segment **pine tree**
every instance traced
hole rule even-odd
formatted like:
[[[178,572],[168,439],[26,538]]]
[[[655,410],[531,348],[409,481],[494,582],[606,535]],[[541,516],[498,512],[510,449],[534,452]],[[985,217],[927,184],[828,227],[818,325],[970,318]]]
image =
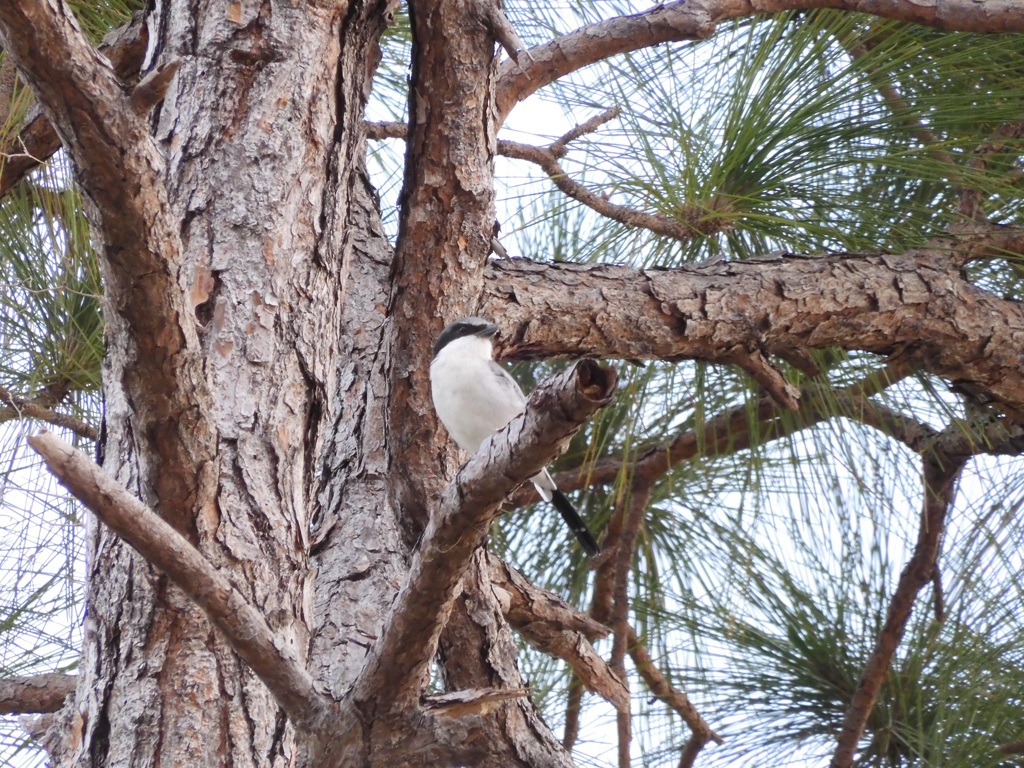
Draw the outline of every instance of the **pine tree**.
[[[1024,658],[1023,464],[1024,364],[1022,157],[1024,150],[1024,9],[1012,1],[688,0],[643,10],[603,3],[504,9],[488,0],[359,4],[20,2],[1,3],[0,249],[5,532],[1,711],[42,715],[8,722],[8,760],[66,765],[669,765],[994,766],[1019,762]],[[448,320],[477,313],[499,324],[498,351],[532,395],[526,413],[472,458],[459,454],[432,413],[427,372],[433,342]],[[557,478],[602,538],[603,553],[589,562],[525,480],[558,455]]]

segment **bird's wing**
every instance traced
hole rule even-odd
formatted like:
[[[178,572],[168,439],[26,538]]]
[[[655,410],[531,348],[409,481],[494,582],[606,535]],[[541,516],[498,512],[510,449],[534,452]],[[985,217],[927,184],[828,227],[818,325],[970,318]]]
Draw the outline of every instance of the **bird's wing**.
[[[491,359],[490,365],[496,377],[497,382],[503,393],[510,401],[514,401],[520,412],[525,404],[526,399],[522,390],[513,377],[499,364]]]

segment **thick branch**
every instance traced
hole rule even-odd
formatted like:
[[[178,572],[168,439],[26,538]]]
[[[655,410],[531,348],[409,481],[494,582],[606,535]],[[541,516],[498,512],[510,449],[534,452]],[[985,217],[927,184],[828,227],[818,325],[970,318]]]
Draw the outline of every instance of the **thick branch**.
[[[492,586],[501,591],[500,597],[504,614],[512,626],[521,631],[528,630],[531,625],[539,625],[547,631],[564,631],[580,633],[591,641],[607,637],[612,632],[608,627],[575,608],[557,595],[535,585],[520,572],[490,553],[486,553],[487,574]]]
[[[31,111],[17,135],[12,138],[7,145],[0,149],[5,159],[0,166],[0,197],[4,196],[31,171],[54,154],[61,146],[60,139],[49,120],[39,108],[35,106]],[[127,80],[138,74],[145,52],[148,39],[143,13],[138,12],[130,23],[109,33],[99,47],[99,51],[109,59],[114,72],[121,80]]]
[[[810,350],[837,347],[886,355],[901,365],[922,370],[981,391],[1012,415],[1024,418],[1024,379],[1018,374],[1024,362],[1024,308],[1020,303],[1001,299],[970,284],[959,271],[961,261],[993,248],[1024,253],[1024,229],[999,228],[898,255],[847,254],[769,259],[655,270],[606,265],[540,264],[522,260],[495,260],[489,263],[483,313],[501,317],[516,341],[514,358],[527,359],[577,355],[604,358],[729,361],[723,351],[738,347],[782,355],[794,349]]]
[[[331,704],[314,689],[312,678],[295,656],[278,648],[272,631],[260,612],[180,534],[159,516],[133,496],[86,456],[51,433],[42,432],[27,439],[60,482],[104,523],[135,549],[151,564],[161,570],[199,606],[222,632],[232,647],[266,685],[280,705],[296,723],[308,727],[321,726]]]
[[[504,49],[512,61],[519,63],[520,53],[527,48],[505,14],[497,0],[492,0],[482,3],[481,10],[482,19],[489,32]]]
[[[117,330],[109,335],[129,347],[119,353],[131,363],[124,371],[125,387],[156,460],[144,482],[148,498],[182,530],[187,529],[195,504],[205,494],[197,468],[211,465],[215,448],[208,424],[205,380],[195,325],[179,281],[180,238],[177,218],[171,213],[163,180],[164,156],[150,134],[146,120],[136,112],[108,61],[89,44],[66,5],[42,0],[25,0],[15,3],[0,3],[0,28],[6,53],[12,57],[71,155],[103,259],[107,319]]]
[[[50,713],[59,710],[68,696],[74,693],[77,682],[77,676],[58,674],[42,674],[33,676],[11,678],[0,680],[0,714]]]
[[[966,459],[979,454],[1019,456],[1024,452],[1024,424],[999,417],[997,414],[991,413],[986,415],[979,415],[950,424],[929,443],[929,448],[940,455]]]
[[[829,8],[870,13],[885,17],[951,30],[986,32],[1024,31],[1024,10],[1017,0],[988,0],[983,5],[971,0],[786,0],[683,0],[671,4],[659,5],[643,13],[595,23],[528,50],[529,60],[520,67],[506,61],[499,69],[496,98],[501,122],[515,105],[537,90],[567,74],[614,55],[672,41],[704,39],[713,35],[717,22],[754,15],[802,9]]]
[[[124,210],[110,211],[128,219],[130,226],[147,211],[142,207],[153,202],[139,195],[138,182],[162,168],[161,154],[149,135],[145,121],[131,110],[120,81],[106,60],[86,39],[66,6],[38,0],[0,4],[0,29],[5,50],[12,57],[36,95],[41,106],[72,156],[84,186],[101,210],[111,205],[124,205]],[[124,189],[113,185],[118,182],[136,182]]]
[[[861,678],[848,707],[830,768],[849,768],[853,763],[854,754],[882,685],[888,672],[891,660],[902,638],[919,590],[933,580],[947,513],[953,501],[956,483],[966,460],[930,455],[923,457],[924,477],[924,498],[917,543],[913,555],[903,570],[890,604],[886,621],[876,641],[874,649],[862,673]]]
[[[390,344],[391,383],[388,401],[388,419],[402,427],[390,430],[388,451],[394,468],[392,484],[409,540],[416,540],[428,521],[429,501],[437,496],[449,457],[433,413],[427,377],[408,374],[428,368],[433,344],[447,320],[474,313],[495,223],[493,157],[496,135],[491,97],[495,72],[494,40],[487,34],[482,5],[495,0],[445,0],[425,2],[408,2],[413,39],[406,160],[397,243],[391,267],[391,305],[388,313],[396,330]],[[458,77],[453,76],[452,62],[458,62]]]
[[[531,394],[525,412],[485,442],[446,489],[413,556],[408,577],[384,631],[354,689],[354,700],[361,706],[373,706],[379,717],[418,698],[426,684],[437,642],[471,557],[483,544],[507,494],[546,465],[588,418],[611,400],[615,384],[614,369],[605,369],[585,360],[563,374],[544,383]]]

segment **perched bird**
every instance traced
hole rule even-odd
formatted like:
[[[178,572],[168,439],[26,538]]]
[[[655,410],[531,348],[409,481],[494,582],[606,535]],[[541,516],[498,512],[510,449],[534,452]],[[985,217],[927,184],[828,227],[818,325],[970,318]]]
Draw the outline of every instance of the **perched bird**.
[[[502,428],[524,410],[526,399],[520,387],[506,370],[493,360],[492,338],[498,330],[497,326],[480,317],[463,317],[447,325],[435,344],[430,368],[431,392],[435,411],[450,435],[464,451],[474,454],[486,438]],[[599,546],[570,501],[557,487],[546,468],[531,479],[541,497],[554,505],[585,551],[592,557],[600,552]]]

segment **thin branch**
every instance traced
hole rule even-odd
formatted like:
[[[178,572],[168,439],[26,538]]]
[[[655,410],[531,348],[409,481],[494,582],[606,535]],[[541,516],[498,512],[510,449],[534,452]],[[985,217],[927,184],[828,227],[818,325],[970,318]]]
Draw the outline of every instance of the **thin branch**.
[[[43,674],[32,676],[9,678],[0,680],[0,714],[5,715],[13,714],[46,713],[58,711],[63,705],[66,698],[74,693],[78,678],[74,675],[54,674]]]
[[[586,420],[611,400],[616,380],[614,369],[603,369],[592,361],[585,361],[542,384],[530,395],[525,412],[487,440],[447,487],[412,558],[406,583],[397,597],[383,635],[373,649],[352,693],[357,706],[372,706],[379,717],[418,699],[427,680],[439,638],[462,579],[475,552],[482,546],[507,494],[546,465]]]
[[[611,517],[605,529],[602,554],[595,561],[595,576],[589,614],[596,620],[604,624],[612,625],[614,600],[617,575],[617,556],[629,508],[626,495],[620,491]],[[627,483],[623,484],[623,489],[631,484],[631,473]]]
[[[935,157],[950,169],[950,176],[959,191],[958,212],[969,219],[983,221],[987,219],[983,206],[985,196],[982,190],[970,184],[959,162],[951,153],[942,148],[942,141],[924,122],[912,116],[911,104],[902,96],[891,79],[875,67],[871,67],[867,73],[876,83],[880,94],[896,116],[903,116],[903,123],[915,138]],[[966,164],[972,171],[983,171],[987,165],[987,157],[1002,151],[1008,141],[1024,135],[1024,122],[1015,122],[1000,127],[990,140],[978,146]],[[863,64],[874,45],[868,38],[852,45],[843,44],[852,57]]]
[[[842,415],[877,427],[889,434],[901,434],[902,441],[917,451],[926,439],[934,439],[938,434],[928,426],[909,419],[902,422],[894,411],[867,399],[912,374],[906,366],[890,365],[873,372],[846,388],[826,393],[815,387],[804,388],[799,396],[800,410],[783,419],[784,413],[772,399],[763,397],[753,402],[729,409],[704,422],[698,427],[685,430],[677,435],[667,444],[655,444],[637,447],[627,460],[631,470],[652,482],[679,464],[699,456],[707,458],[731,455],[751,447],[756,440],[769,440],[789,436],[836,415]],[[616,482],[623,470],[623,457],[611,457],[593,465],[559,473],[556,479],[560,488],[569,491],[597,485],[606,485]],[[517,506],[536,502],[538,498],[532,487],[523,487],[513,496],[512,503]],[[612,549],[622,520],[614,514],[606,530],[606,548]],[[830,401],[847,405],[839,411],[829,406]],[[602,580],[598,569],[598,584]]]
[[[679,218],[655,213],[650,213],[614,203],[588,189],[585,185],[570,178],[560,164],[556,155],[548,148],[539,147],[502,140],[498,142],[498,153],[507,157],[529,161],[539,166],[548,176],[558,189],[571,198],[600,214],[626,226],[646,229],[654,233],[682,241],[688,241],[699,235],[720,231],[725,226],[713,218],[707,217],[704,211],[697,209],[683,211]]]
[[[1003,151],[1008,143],[1014,140],[1024,138],[1024,122],[1014,122],[1002,126],[998,129],[990,140],[978,146],[967,163],[968,167],[974,171],[984,171],[988,165],[989,158]],[[963,188],[960,193],[959,206],[960,212],[971,219],[986,219],[982,206],[984,198],[982,191],[976,188]],[[1015,181],[1021,178],[1021,170],[1018,166],[1009,172],[1008,181]]]
[[[886,620],[847,709],[830,768],[850,768],[859,742],[890,666],[891,660],[903,636],[918,593],[921,588],[933,580],[947,514],[955,496],[956,484],[967,458],[950,458],[928,454],[923,459],[924,483],[924,498],[917,543],[913,555],[904,568],[890,603]]]
[[[612,610],[613,643],[610,666],[626,681],[625,658],[629,648],[630,626],[629,584],[634,558],[636,544],[650,497],[652,485],[646,482],[638,482],[635,477],[623,502],[627,509],[615,551],[615,581]],[[631,713],[628,709],[617,711],[618,749],[619,768],[629,768],[631,760],[630,750],[631,732]]]
[[[406,139],[408,135],[408,124],[403,122],[391,121],[368,121],[364,123],[367,138],[371,140],[396,139]]]
[[[618,115],[620,110],[612,108],[575,127],[546,148],[504,140],[497,141],[497,155],[522,160],[536,164],[545,172],[558,189],[571,198],[600,214],[626,226],[646,229],[654,233],[682,241],[724,230],[729,225],[696,206],[685,207],[675,216],[645,212],[626,206],[613,203],[569,177],[559,162],[570,142],[598,128]],[[368,139],[407,138],[407,124],[395,122],[367,122],[365,125]]]
[[[628,650],[636,669],[654,696],[661,700],[680,715],[695,737],[701,740],[701,746],[709,740],[720,745],[724,740],[712,730],[684,693],[671,684],[654,663],[645,646],[637,635],[634,629],[630,626],[628,638],[629,646]]]
[[[716,19],[737,18],[755,14],[766,14],[797,10],[808,10],[820,8],[831,8],[844,11],[866,13],[883,18],[928,26],[938,29],[985,33],[1024,32],[1024,10],[1018,0],[984,0],[984,12],[979,12],[977,0],[719,0],[711,2]]]
[[[10,406],[10,410],[0,410],[0,421],[16,418],[28,417],[70,430],[81,437],[94,441],[98,440],[99,432],[95,427],[73,416],[54,411],[32,400],[15,395],[5,388],[0,387],[0,401]]]
[[[1024,11],[1017,0],[987,0],[983,14],[974,0],[934,0],[925,3],[920,0],[683,0],[658,6],[639,14],[618,17],[589,25],[529,50],[531,61],[520,69],[507,61],[499,67],[496,95],[500,124],[514,106],[528,96],[565,75],[612,56],[668,42],[705,39],[714,34],[717,23],[730,19],[802,9],[825,8],[871,13],[879,16],[951,30],[986,32],[1024,31]]]
[[[231,582],[208,562],[189,542],[158,515],[137,499],[82,453],[51,433],[42,432],[27,439],[29,443],[43,458],[50,470],[67,489],[120,537],[138,551],[147,562],[160,569],[200,607],[220,630],[235,651],[264,683],[292,720],[307,727],[321,726],[333,703],[315,690],[312,678],[296,657],[278,648],[273,632],[263,616]]]
[[[874,67],[867,68],[864,63],[871,49],[870,41],[863,41],[849,46],[844,42],[844,47],[853,59],[860,62],[894,115],[902,116],[904,125],[917,140],[954,173],[959,173],[961,169],[954,156],[941,147],[942,143],[939,137],[922,121],[912,117],[911,104],[902,95],[886,72],[880,71]]]
[[[584,685],[578,676],[574,673],[571,678],[567,698],[565,720],[562,743],[564,749],[571,752],[578,738],[583,695],[585,691]]]
[[[587,691],[596,694],[612,705],[620,716],[630,718],[630,699],[628,687],[620,671],[614,669],[606,662],[581,633],[564,631],[552,631],[544,626],[527,625],[516,628],[520,635],[532,646],[544,652],[557,657],[566,662]]]
[[[621,110],[617,107],[612,107],[582,123],[578,124],[548,146],[548,150],[557,158],[563,157],[567,150],[569,144],[577,139],[595,131],[621,114]]]
[[[997,411],[988,414],[953,422],[934,437],[928,448],[940,454],[961,458],[968,458],[979,454],[1016,456],[1024,453],[1024,424],[1002,416]]]

